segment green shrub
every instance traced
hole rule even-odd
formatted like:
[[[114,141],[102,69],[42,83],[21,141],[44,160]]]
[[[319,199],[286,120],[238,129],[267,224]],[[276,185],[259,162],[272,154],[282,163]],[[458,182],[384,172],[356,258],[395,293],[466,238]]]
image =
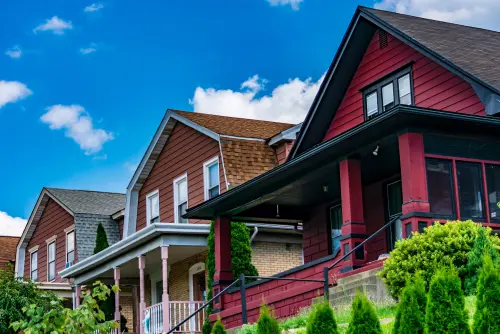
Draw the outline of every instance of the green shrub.
[[[106,233],[104,228],[101,222],[99,222],[97,228],[96,237],[96,241],[94,250],[93,254],[96,254],[109,247],[109,246]]]
[[[459,276],[463,279],[465,276],[469,253],[471,251],[481,226],[469,220],[464,222],[457,221],[453,222],[449,222],[443,225],[437,223],[430,227],[426,228],[425,233],[414,233],[411,238],[398,241],[395,249],[391,253],[391,257],[384,262],[384,267],[379,275],[383,278],[392,296],[399,299],[401,292],[407,281],[412,281],[418,272],[426,283],[426,289],[434,274],[439,268],[452,265],[457,269]],[[497,237],[489,236],[490,239],[494,245],[498,245],[500,241]]]
[[[214,229],[214,223],[215,222],[211,221],[209,233],[207,240],[207,244],[208,252],[206,264],[208,273],[207,274],[207,301],[212,299],[213,295],[212,290],[212,285],[214,277],[215,271],[215,252]],[[211,302],[206,309],[206,318],[208,322],[208,317],[213,311],[213,305]],[[208,334],[204,332],[203,334]]]
[[[245,274],[247,276],[258,276],[257,270],[252,263],[252,251],[250,243],[250,231],[245,223],[237,222],[231,222],[231,251],[233,279],[238,279],[241,273]],[[254,281],[256,279],[247,279],[246,282]]]
[[[414,282],[410,282],[403,290],[401,300],[397,308],[396,317],[393,329],[393,334],[423,334],[425,329],[425,311],[427,299],[425,291],[425,284],[421,278],[417,276]]]
[[[279,334],[280,332],[278,322],[267,305],[263,304],[260,308],[260,316],[257,323],[257,334]]]
[[[346,334],[382,334],[380,322],[377,316],[374,308],[372,304],[368,299],[365,294],[357,293],[353,301],[352,306],[352,313],[350,322]]]
[[[304,308],[300,313],[293,317],[284,320],[280,325],[280,329],[287,331],[290,329],[294,329],[304,327],[306,327],[307,321],[309,314]]]
[[[473,295],[476,293],[476,289],[479,273],[481,269],[483,263],[484,255],[488,254],[495,263],[499,260],[499,255],[498,250],[494,247],[492,242],[488,235],[491,234],[491,230],[484,228],[480,228],[472,250],[469,254],[468,258],[468,262],[466,268],[466,274],[464,284],[465,291],[467,295]]]
[[[237,330],[237,334],[255,334],[257,333],[256,326],[255,324],[244,324],[242,327]]]
[[[461,282],[455,269],[440,269],[432,279],[429,290],[426,311],[426,326],[428,334],[448,333],[461,334],[467,334],[471,332],[468,324],[468,316],[465,310],[465,305],[464,294],[461,287]]]
[[[476,311],[474,315],[474,319],[473,330],[474,334],[487,334],[500,333],[500,272],[494,265],[492,259],[487,255],[484,256],[484,265],[483,265],[477,286]]]
[[[337,334],[338,332],[337,325],[334,316],[333,310],[330,305],[328,301],[324,301],[314,306],[307,320],[306,334]]]
[[[226,329],[225,331],[224,325],[219,317],[215,323],[212,329],[212,334],[227,334]]]
[[[208,318],[209,317],[207,317],[204,322],[202,328],[202,334],[210,334],[212,330],[212,327],[210,322]]]

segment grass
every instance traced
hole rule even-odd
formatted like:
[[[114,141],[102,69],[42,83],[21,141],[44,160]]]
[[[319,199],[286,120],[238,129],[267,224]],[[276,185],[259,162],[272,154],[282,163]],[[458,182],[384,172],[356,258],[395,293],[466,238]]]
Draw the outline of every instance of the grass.
[[[382,327],[383,334],[391,334],[396,312],[396,304],[390,303],[385,303],[381,304],[375,304],[375,310],[380,320],[383,320]],[[300,313],[293,317],[287,318],[280,323],[280,329],[287,331],[294,329],[296,334],[305,334],[305,329],[307,318],[309,314],[309,309],[303,309]],[[335,317],[341,334],[347,332],[347,326],[350,320],[351,314],[351,306],[345,306],[340,308],[335,308]],[[475,296],[470,296],[465,298],[465,307],[469,316],[469,324],[472,324],[472,321],[475,310]],[[237,331],[237,334],[256,334],[256,325],[245,325]]]

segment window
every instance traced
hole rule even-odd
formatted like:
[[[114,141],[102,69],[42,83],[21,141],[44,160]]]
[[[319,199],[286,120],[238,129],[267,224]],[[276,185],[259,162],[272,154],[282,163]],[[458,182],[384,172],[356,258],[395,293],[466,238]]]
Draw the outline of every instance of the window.
[[[465,219],[484,218],[484,207],[481,166],[481,164],[464,162],[456,162],[456,170],[458,186],[459,200],[461,219]]]
[[[160,222],[159,207],[159,191],[157,190],[147,195],[146,201],[147,219],[147,223],[149,224],[153,223]]]
[[[185,214],[188,207],[188,193],[187,174],[186,174],[173,181],[174,191],[174,213],[175,223],[188,223],[187,219],[181,217]]]
[[[74,263],[75,257],[75,234],[74,230],[69,232],[68,232],[66,236],[66,267],[70,266]]]
[[[55,240],[47,245],[48,259],[48,281],[51,281],[55,279],[56,273],[56,268],[55,264],[56,258],[56,245]]]
[[[38,251],[36,250],[32,252],[31,253],[31,257],[30,276],[32,281],[38,281]]]
[[[411,79],[411,67],[407,67],[407,68],[394,75],[380,81],[369,87],[363,92],[364,98],[364,103],[366,119],[369,119],[390,109],[399,104],[409,105],[413,104],[413,99]]]
[[[204,179],[205,201],[219,195],[220,191],[219,167],[218,157],[216,157],[204,163]]]
[[[485,165],[488,195],[489,209],[490,210],[489,215],[492,220],[500,220],[500,167],[499,165]]]
[[[330,216],[331,236],[331,240],[332,254],[336,254],[340,247],[340,239],[342,235],[341,229],[342,223],[342,212],[340,204],[330,208]]]
[[[406,238],[411,238],[412,234],[412,223],[409,223],[405,225],[405,228]]]
[[[343,245],[343,252],[342,256],[344,256],[348,254],[350,250],[350,245],[347,243]],[[350,260],[349,257],[347,257],[343,260],[345,261],[349,261]]]
[[[387,209],[389,220],[391,220],[398,215],[402,213],[402,206],[403,202],[402,195],[402,184],[400,180],[387,184]],[[391,225],[387,231],[388,235],[389,247],[389,251],[392,251],[394,249],[396,241],[403,239],[403,227],[400,218]]]
[[[428,226],[427,222],[418,222],[418,231],[419,233],[423,233],[425,232],[425,228]]]
[[[449,216],[453,216],[454,214],[452,173],[452,161],[443,160],[427,159],[426,161],[427,179],[429,199],[430,209],[431,212],[438,215]]]

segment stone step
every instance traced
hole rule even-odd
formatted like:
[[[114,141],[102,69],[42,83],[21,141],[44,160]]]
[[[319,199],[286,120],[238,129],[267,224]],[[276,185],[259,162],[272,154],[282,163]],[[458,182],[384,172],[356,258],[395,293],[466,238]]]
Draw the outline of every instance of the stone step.
[[[381,268],[376,268],[374,269],[373,269],[362,272],[345,277],[337,279],[337,285],[341,285],[350,282],[354,282],[354,281],[366,279],[366,278],[375,276],[376,278],[377,273],[383,269]]]

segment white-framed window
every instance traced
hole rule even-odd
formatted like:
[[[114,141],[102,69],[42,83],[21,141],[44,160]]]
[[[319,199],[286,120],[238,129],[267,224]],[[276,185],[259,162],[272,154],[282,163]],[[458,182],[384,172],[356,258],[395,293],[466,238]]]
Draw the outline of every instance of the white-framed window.
[[[68,267],[74,264],[75,258],[75,232],[76,231],[72,230],[71,231],[67,231],[66,238],[66,267]]]
[[[147,195],[146,200],[146,208],[147,224],[149,224],[153,223],[160,222],[159,199],[159,192],[160,191],[156,190]]]
[[[219,162],[218,157],[215,157],[205,162],[203,166],[204,184],[204,188],[205,200],[208,200],[220,194],[220,189],[219,166]]]
[[[47,280],[49,281],[53,281],[56,277],[56,242],[55,240],[47,244],[47,255],[48,253],[47,260]]]
[[[38,247],[35,249],[30,251],[30,276],[31,280],[35,282],[38,281]]]
[[[185,214],[188,207],[188,182],[187,173],[178,178],[173,181],[174,195],[174,215],[175,223],[188,223],[187,219],[182,218],[182,215]]]

